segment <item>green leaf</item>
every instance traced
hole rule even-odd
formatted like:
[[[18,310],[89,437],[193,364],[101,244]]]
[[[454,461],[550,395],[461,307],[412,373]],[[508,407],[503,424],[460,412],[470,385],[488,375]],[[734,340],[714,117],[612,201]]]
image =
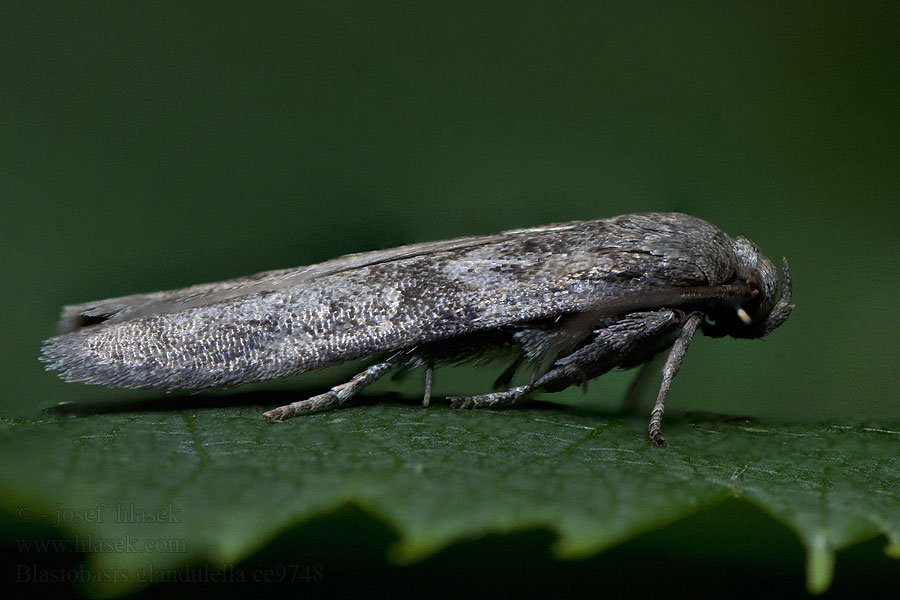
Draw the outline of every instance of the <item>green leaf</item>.
[[[663,424],[670,444],[665,450],[650,447],[643,418],[611,418],[556,408],[457,412],[440,405],[426,410],[395,404],[376,404],[311,415],[272,425],[262,422],[259,411],[247,407],[100,415],[55,421],[6,421],[0,430],[0,503],[14,529],[5,529],[20,545],[55,527],[65,532],[73,549],[88,552],[90,568],[118,573],[115,581],[98,582],[92,592],[102,595],[127,592],[148,579],[148,569],[166,571],[200,563],[229,568],[296,524],[353,504],[396,531],[399,540],[389,549],[391,561],[416,562],[459,540],[544,528],[556,533],[553,551],[562,558],[586,557],[734,497],[745,499],[794,531],[807,551],[807,587],[822,593],[831,583],[836,551],[883,533],[892,557],[900,546],[900,427],[806,425],[784,426],[700,416],[686,420],[672,417]]]

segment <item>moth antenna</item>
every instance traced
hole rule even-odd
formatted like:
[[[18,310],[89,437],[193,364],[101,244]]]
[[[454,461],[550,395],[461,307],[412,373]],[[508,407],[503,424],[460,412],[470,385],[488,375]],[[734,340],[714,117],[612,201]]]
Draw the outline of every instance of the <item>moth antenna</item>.
[[[763,325],[763,335],[766,335],[784,323],[791,313],[794,307],[792,303],[792,281],[787,259],[783,257],[782,268],[782,287],[779,299],[768,316]]]

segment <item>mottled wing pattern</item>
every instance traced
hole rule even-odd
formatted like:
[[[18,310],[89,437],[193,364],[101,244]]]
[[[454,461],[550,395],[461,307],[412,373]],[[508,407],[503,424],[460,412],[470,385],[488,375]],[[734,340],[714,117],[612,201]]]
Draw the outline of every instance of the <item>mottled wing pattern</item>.
[[[717,285],[733,277],[732,239],[705,221],[678,214],[629,215],[607,220],[568,223],[348,256],[319,264],[168,292],[127,297],[66,308],[64,318],[76,325],[80,314],[87,327],[47,341],[43,359],[66,380],[134,388],[197,389],[273,378],[526,321],[611,307],[613,312],[641,308],[636,296],[683,287]]]
[[[114,323],[156,314],[167,314],[224,301],[232,298],[291,287],[312,279],[382,262],[424,255],[487,243],[485,237],[469,237],[439,242],[415,244],[391,249],[348,255],[313,265],[264,272],[223,281],[196,285],[181,289],[142,294],[137,294],[68,306],[64,307],[60,319],[60,329],[66,332],[101,323]]]

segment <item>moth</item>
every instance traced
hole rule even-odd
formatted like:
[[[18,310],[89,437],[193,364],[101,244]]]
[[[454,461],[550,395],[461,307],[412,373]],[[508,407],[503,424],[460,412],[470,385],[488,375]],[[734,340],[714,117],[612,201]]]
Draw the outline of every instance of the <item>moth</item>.
[[[44,341],[41,360],[67,381],[127,388],[200,390],[287,376],[363,358],[372,360],[362,372],[324,393],[264,412],[263,418],[271,422],[341,404],[387,373],[423,367],[425,375],[424,406],[430,405],[434,366],[447,362],[505,357],[511,362],[496,383],[500,391],[448,399],[454,408],[500,407],[519,403],[531,392],[553,392],[584,383],[612,369],[638,367],[670,347],[649,426],[649,437],[656,446],[666,445],[660,425],[669,389],[697,329],[712,337],[760,338],[778,328],[792,312],[790,271],[784,258],[781,293],[777,296],[777,270],[749,239],[730,236],[702,219],[679,213],[628,214],[604,220],[578,221],[349,255],[314,265],[274,271],[177,290],[127,296],[64,307],[60,324],[65,334]],[[517,372],[523,384],[509,386]]]

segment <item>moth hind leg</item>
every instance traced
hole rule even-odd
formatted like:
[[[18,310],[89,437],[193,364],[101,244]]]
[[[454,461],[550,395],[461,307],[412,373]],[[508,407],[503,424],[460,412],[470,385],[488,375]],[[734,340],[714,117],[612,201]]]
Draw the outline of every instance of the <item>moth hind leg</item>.
[[[493,407],[506,406],[514,404],[533,388],[530,386],[517,386],[509,389],[505,391],[479,395],[455,397],[448,398],[451,408],[458,409],[464,409],[487,408]]]
[[[363,389],[402,364],[397,355],[387,360],[369,367],[344,383],[333,387],[325,393],[273,409],[263,413],[263,418],[268,422],[280,421],[291,417],[324,409],[339,404],[356,395]]]

